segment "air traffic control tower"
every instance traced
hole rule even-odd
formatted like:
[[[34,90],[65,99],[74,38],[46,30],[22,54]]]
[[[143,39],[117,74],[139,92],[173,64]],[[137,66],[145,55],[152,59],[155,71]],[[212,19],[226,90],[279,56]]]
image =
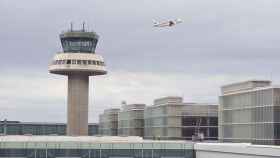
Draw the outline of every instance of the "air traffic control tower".
[[[49,72],[55,74],[64,75],[68,76],[68,80],[67,113],[67,135],[76,136],[88,135],[88,117],[89,83],[89,76],[103,75],[107,73],[105,67],[103,57],[95,53],[95,51],[99,36],[94,32],[89,32],[84,29],[84,25],[82,30],[73,30],[71,25],[71,30],[60,33],[60,38],[63,49],[63,52],[56,53],[49,67]]]

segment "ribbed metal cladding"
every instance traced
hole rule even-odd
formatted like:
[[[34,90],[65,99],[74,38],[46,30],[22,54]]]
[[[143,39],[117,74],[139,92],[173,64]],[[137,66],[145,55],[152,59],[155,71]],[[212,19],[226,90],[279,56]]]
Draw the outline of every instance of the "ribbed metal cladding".
[[[68,96],[67,105],[68,103],[67,112],[67,135],[77,136],[82,135],[88,135],[88,94],[89,90],[88,86],[89,82],[89,77],[86,75],[77,74],[72,74],[68,76]]]
[[[252,143],[259,144],[280,145],[279,136],[279,123],[276,119],[278,114],[277,108],[280,104],[280,91],[279,87],[275,86],[262,86],[263,80],[260,85],[255,82],[255,86],[248,90],[236,91],[233,93],[223,93],[220,98],[219,117],[219,139],[224,142],[247,142]],[[247,83],[251,82],[253,81],[249,81],[243,83]],[[245,89],[241,86],[240,87],[241,89]],[[248,87],[247,84],[243,86]],[[237,83],[233,86],[240,84]],[[227,87],[231,88],[230,86]]]

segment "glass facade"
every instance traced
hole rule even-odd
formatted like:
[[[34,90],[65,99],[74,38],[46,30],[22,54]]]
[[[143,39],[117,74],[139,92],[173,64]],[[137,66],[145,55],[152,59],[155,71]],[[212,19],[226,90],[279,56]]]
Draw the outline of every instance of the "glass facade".
[[[204,137],[209,140],[217,140],[218,132],[218,127],[217,129],[218,123],[218,117],[211,116],[205,117],[207,116],[182,116],[182,125],[185,127],[182,127],[182,136],[186,138],[187,139],[192,139],[192,136],[195,134],[196,130],[200,133],[203,133]]]
[[[97,39],[83,38],[62,38],[61,41],[64,52],[69,52],[74,53],[78,52],[89,53],[94,53],[97,43]]]
[[[232,94],[227,94],[220,97],[219,122],[219,128],[220,132],[219,139],[225,142],[246,142],[258,144],[274,144],[279,145],[279,111],[279,99],[280,97],[279,88],[265,88],[261,89],[255,89],[244,91],[237,92]]]
[[[0,133],[5,133],[8,135],[29,135],[27,134],[34,135],[66,135],[66,124],[60,123],[52,123],[54,124],[48,123],[28,123],[16,121],[0,121]],[[88,132],[90,136],[97,135],[98,135],[98,124],[89,124]]]
[[[61,34],[60,35],[61,42],[63,49],[64,52],[71,53],[95,53],[96,45],[97,45],[99,36],[94,32],[88,32],[84,30],[69,30],[71,31],[64,32]]]
[[[105,63],[103,61],[87,60],[79,60],[71,59],[73,60],[68,59],[70,60],[55,60],[51,63],[54,65],[60,65],[64,64],[71,65],[69,64],[77,65],[75,64],[82,65],[94,65],[101,66],[105,66]]]
[[[197,133],[204,133],[204,140],[218,140],[218,106],[210,104],[188,103],[183,103],[181,98],[173,98],[168,98],[156,99],[153,106],[146,107],[144,113],[144,121],[145,119],[144,127],[144,138],[149,139],[165,139],[172,140],[170,139],[185,140],[192,140],[192,136],[193,136]]]
[[[120,109],[106,109],[103,114],[99,115],[99,132],[101,135],[110,136],[117,136],[118,134],[118,116]]]
[[[132,104],[128,105],[123,105],[123,107],[121,111],[119,112],[118,117],[118,135],[121,136],[138,136],[143,137],[144,135],[144,111],[145,105],[143,104]]]
[[[89,141],[84,142],[82,141],[60,141],[59,137],[57,141],[51,141],[46,138],[46,140],[32,141],[32,138],[25,138],[24,137],[25,141],[0,141],[0,158],[58,158],[56,157],[65,158],[129,158],[194,158],[194,152],[192,143],[182,142],[144,142],[136,142],[132,143],[128,142],[116,142],[112,143],[108,142],[100,143],[96,143]]]
[[[68,158],[194,158],[192,150],[188,150],[162,149],[143,149],[145,150],[137,149],[0,149],[0,157],[11,158],[16,158],[14,157],[21,158],[55,158],[59,157]]]

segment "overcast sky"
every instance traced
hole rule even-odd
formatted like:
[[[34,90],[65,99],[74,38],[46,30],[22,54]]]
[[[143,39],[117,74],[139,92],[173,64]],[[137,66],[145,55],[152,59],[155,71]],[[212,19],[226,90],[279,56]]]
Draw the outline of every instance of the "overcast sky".
[[[69,29],[70,22],[74,22],[74,28],[81,29],[81,24],[84,20],[88,29],[96,31],[100,36],[96,52],[104,57],[109,73],[105,76],[92,77],[90,85],[90,122],[98,122],[98,116],[105,108],[118,107],[123,99],[130,103],[144,103],[150,106],[155,98],[171,95],[182,96],[186,102],[206,102],[217,103],[221,85],[251,79],[272,79],[274,84],[280,84],[279,62],[280,56],[280,0],[274,0],[137,0],[43,0],[0,0],[0,105],[0,121],[5,118],[9,120],[53,122],[66,122],[66,77],[48,73],[48,64],[56,52],[61,51],[61,47],[58,35],[61,31]],[[152,19],[159,20],[175,19],[182,18],[184,23],[171,28],[152,28]]]

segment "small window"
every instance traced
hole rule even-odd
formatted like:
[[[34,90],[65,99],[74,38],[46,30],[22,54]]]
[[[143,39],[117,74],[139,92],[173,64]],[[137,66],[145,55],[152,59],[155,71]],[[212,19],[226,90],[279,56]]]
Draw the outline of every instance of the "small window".
[[[92,61],[92,64],[95,65],[96,65],[96,61]]]
[[[96,65],[100,65],[100,62],[98,61],[96,61]]]
[[[77,63],[76,60],[72,60],[72,64],[76,64]]]
[[[87,64],[87,60],[82,60],[82,62],[85,66]]]
[[[58,64],[62,64],[62,60],[58,60]]]
[[[66,60],[62,60],[62,63],[60,64],[65,64],[66,62]]]
[[[92,64],[91,60],[88,60],[88,64],[91,65]]]
[[[67,60],[67,63],[65,64],[71,64],[71,60]]]
[[[81,64],[81,60],[77,60],[77,64]]]

